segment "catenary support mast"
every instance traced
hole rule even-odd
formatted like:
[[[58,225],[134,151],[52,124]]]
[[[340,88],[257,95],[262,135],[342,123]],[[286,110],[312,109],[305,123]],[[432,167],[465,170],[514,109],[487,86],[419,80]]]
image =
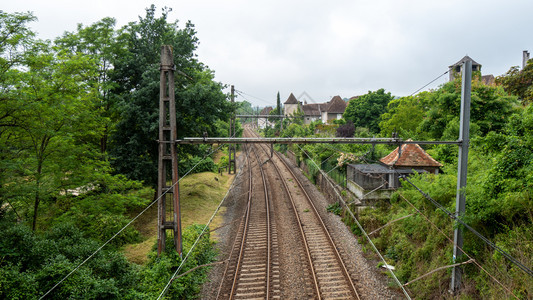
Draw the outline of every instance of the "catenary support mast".
[[[228,174],[235,174],[237,169],[236,164],[236,145],[234,144],[229,144],[228,147],[228,159],[229,163],[228,168]],[[235,126],[236,119],[235,116],[235,112],[233,112],[230,120],[229,137],[234,137],[235,133],[236,135]],[[234,103],[234,87],[235,86],[231,85],[231,98],[232,106]]]
[[[174,77],[175,65],[174,67],[172,48],[168,45],[163,45],[161,49],[160,82],[159,121],[159,143],[158,166],[158,188],[157,192],[158,200],[158,255],[165,250],[166,244],[167,230],[171,230],[173,233],[175,249],[181,257],[182,251],[181,226],[181,221],[179,195],[179,184],[178,163],[176,144],[177,135],[176,112],[174,86]],[[167,216],[170,216],[171,220],[167,222]],[[170,209],[166,206],[170,204]]]
[[[467,169],[469,142],[470,112],[471,92],[472,70],[472,60],[466,60],[463,65],[461,103],[459,140],[463,143],[459,146],[458,163],[457,188],[456,197],[456,217],[462,218],[465,213],[465,207],[466,199],[465,190],[467,182]],[[454,231],[454,240],[453,257],[454,263],[461,260],[463,253],[459,248],[463,248],[463,233],[461,227],[456,227]],[[462,269],[459,265],[453,268],[450,289],[453,292],[457,291],[461,286]]]

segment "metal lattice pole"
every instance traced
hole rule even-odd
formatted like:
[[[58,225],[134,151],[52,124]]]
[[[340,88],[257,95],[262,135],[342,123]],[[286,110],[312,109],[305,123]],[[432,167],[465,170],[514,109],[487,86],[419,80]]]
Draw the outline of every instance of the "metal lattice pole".
[[[176,110],[174,88],[174,74],[175,68],[173,60],[172,47],[168,45],[161,46],[160,85],[159,118],[159,147],[158,170],[158,186],[157,195],[159,199],[158,204],[158,255],[165,250],[167,229],[173,231],[175,249],[181,257],[182,251],[181,226],[181,220],[179,196],[179,183],[178,162],[176,145],[177,135]],[[169,195],[171,205],[170,210],[171,221],[167,221],[167,195]]]
[[[229,162],[228,169],[228,174],[235,174],[237,169],[236,162],[236,145],[234,144],[229,144],[228,147],[228,158]],[[229,137],[233,137],[236,133],[235,126],[236,119],[235,117],[235,113],[233,113],[230,120]],[[234,87],[235,86],[231,85],[231,98],[232,106],[234,103]]]

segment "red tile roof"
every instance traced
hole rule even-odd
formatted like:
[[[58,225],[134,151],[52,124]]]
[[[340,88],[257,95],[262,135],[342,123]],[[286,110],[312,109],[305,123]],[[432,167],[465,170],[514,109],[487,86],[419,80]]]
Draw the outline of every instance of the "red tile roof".
[[[399,157],[398,151],[398,147],[388,155],[379,160],[388,166],[409,167],[440,167],[443,165],[435,160],[428,154],[417,144],[405,144],[401,146],[401,154]]]
[[[269,106],[264,108],[263,108],[260,113],[260,115],[269,115],[270,113],[273,109],[273,108]]]

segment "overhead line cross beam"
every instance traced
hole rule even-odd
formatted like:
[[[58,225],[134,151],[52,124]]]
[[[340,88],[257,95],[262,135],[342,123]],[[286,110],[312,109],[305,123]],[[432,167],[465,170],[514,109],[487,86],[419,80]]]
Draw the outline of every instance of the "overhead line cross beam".
[[[295,116],[277,115],[236,115],[237,118],[280,118],[295,119],[299,118],[300,119],[304,118],[304,116]]]
[[[462,141],[459,140],[455,141],[416,141],[386,138],[232,138],[220,137],[208,138],[186,137],[175,142],[178,144],[254,144],[373,144],[371,145],[380,144],[394,145],[407,144],[422,144],[435,145],[439,144],[456,145],[461,145]]]

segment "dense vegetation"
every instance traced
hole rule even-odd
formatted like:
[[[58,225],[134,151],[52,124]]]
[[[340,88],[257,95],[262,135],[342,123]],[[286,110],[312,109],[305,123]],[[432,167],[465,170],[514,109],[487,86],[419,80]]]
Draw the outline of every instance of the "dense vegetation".
[[[214,81],[214,73],[198,60],[195,53],[198,43],[194,26],[189,21],[182,26],[168,20],[169,9],[165,8],[159,15],[152,5],[140,18],[117,30],[113,18],[105,18],[89,26],[79,25],[76,31],[66,33],[52,41],[38,39],[29,26],[37,18],[30,13],[6,13],[0,10],[0,298],[19,299],[33,299],[41,296],[130,221],[132,214],[141,210],[153,201],[157,170],[157,151],[160,47],[164,44],[172,45],[177,72],[175,81],[179,136],[200,136],[205,132],[212,136],[227,134],[227,122],[233,107],[222,90],[226,86]],[[140,233],[130,226],[56,288],[48,297],[55,298],[113,299],[156,298],[181,261],[172,251],[158,258],[152,251],[147,265],[139,266],[126,261],[121,251],[122,245],[139,241]],[[200,269],[173,282],[169,295],[183,299],[195,296],[206,269]],[[213,260],[212,241],[205,235],[185,266],[184,270]],[[190,147],[179,147],[183,166],[187,171],[212,151],[209,147]],[[199,234],[200,226],[184,229],[184,249],[189,248]],[[200,164],[195,171],[216,171],[218,166],[209,158]]]
[[[498,79],[502,86],[486,86],[479,79],[479,74],[473,78],[471,113],[471,143],[469,161],[466,216],[462,220],[530,269],[533,265],[533,137],[533,111],[527,91],[531,88],[531,60],[524,70],[519,71],[515,68]],[[329,124],[314,123],[309,126],[288,123],[282,136],[345,136],[350,133],[358,137],[381,136],[389,138],[394,131],[402,138],[420,140],[456,140],[459,132],[459,109],[461,94],[461,78],[433,90],[408,97],[394,98],[382,89],[351,100],[344,117],[355,124]],[[396,266],[396,274],[402,283],[407,283],[439,267],[452,264],[452,244],[446,237],[453,239],[454,222],[409,183],[404,182],[390,200],[380,203],[376,208],[359,211],[358,218],[368,233],[394,220],[409,216],[372,234],[372,239],[389,264]],[[530,299],[533,295],[533,278],[466,229],[464,249],[488,272],[471,263],[464,266],[465,276],[459,295],[467,299],[513,298]],[[334,168],[343,172],[346,163],[373,163],[394,149],[388,146],[346,145],[306,145],[292,147],[299,161],[305,161],[310,179],[314,179],[321,168],[327,172]],[[449,211],[455,212],[457,160],[457,146],[426,146],[426,151],[445,165],[440,175],[420,174],[409,179],[416,185]],[[423,299],[452,297],[448,292],[452,269],[444,269],[407,285],[410,295]],[[362,121],[370,114],[376,114],[372,107],[382,107],[374,122]],[[357,235],[362,233],[347,214],[344,219]],[[360,109],[367,110],[367,114],[354,113]],[[367,245],[368,253],[372,252],[364,239],[360,240]],[[503,283],[504,289],[494,278]],[[273,134],[267,129],[264,134]]]
[[[88,26],[80,25],[75,32],[67,32],[53,41],[39,40],[29,26],[36,18],[30,13],[10,14],[0,11],[0,298],[31,299],[41,296],[125,225],[133,214],[153,201],[156,167],[160,45],[173,45],[175,65],[180,72],[176,77],[179,136],[227,136],[229,115],[235,109],[222,91],[224,85],[214,81],[214,73],[199,61],[195,53],[198,42],[193,23],[168,22],[169,8],[158,15],[153,5],[138,20],[116,30],[114,18],[107,18]],[[498,86],[484,86],[476,77],[473,82],[471,144],[465,222],[530,268],[533,264],[533,114],[532,104],[533,60],[523,70],[514,68],[497,79]],[[389,136],[396,131],[402,138],[452,140],[457,138],[459,127],[460,78],[431,91],[396,99],[382,88],[350,101],[343,120],[330,124],[313,123],[306,127],[300,119],[277,121],[263,132],[269,136]],[[358,213],[361,222],[368,232],[400,217],[412,215],[373,234],[373,240],[388,262],[396,267],[399,280],[406,283],[438,267],[452,263],[451,244],[439,230],[451,237],[454,223],[408,183],[404,183],[390,201]],[[48,297],[54,298],[131,299],[157,297],[181,261],[172,250],[158,258],[152,250],[148,264],[141,266],[127,262],[121,251],[122,246],[139,240],[139,232],[129,227],[56,288]],[[466,230],[464,248],[488,271],[488,275],[473,264],[465,265],[464,287],[459,294],[467,298],[513,297],[490,277],[495,277],[517,297],[525,299],[533,297],[533,279]],[[375,161],[393,149],[387,146],[349,145],[292,146],[299,160],[307,162],[309,178],[314,179],[320,168],[343,174],[346,163]],[[441,175],[417,175],[411,181],[450,211],[455,211],[456,153],[454,146],[432,146],[426,150],[445,165]],[[421,299],[446,297],[450,273],[445,269],[408,285],[411,293]],[[214,171],[228,163],[223,158],[217,166],[212,159],[202,160],[211,147],[179,147],[182,170],[189,170],[198,163],[197,171]],[[168,295],[185,299],[195,297],[206,270],[200,269],[174,281]],[[185,266],[185,270],[213,260],[212,241],[205,235]],[[184,229],[184,251],[189,249],[201,230],[200,225]],[[245,102],[237,113],[250,114],[251,104]],[[275,114],[281,109],[279,95]]]

